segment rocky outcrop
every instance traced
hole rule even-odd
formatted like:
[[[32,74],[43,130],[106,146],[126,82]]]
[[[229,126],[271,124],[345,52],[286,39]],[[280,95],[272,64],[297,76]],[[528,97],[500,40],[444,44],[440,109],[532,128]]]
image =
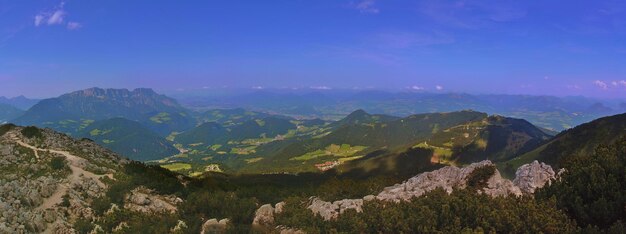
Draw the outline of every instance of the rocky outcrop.
[[[341,214],[343,214],[346,210],[350,209],[354,209],[358,212],[362,212],[363,199],[345,199],[337,201],[332,202],[327,202],[322,200],[318,198],[313,197],[310,201],[310,205],[308,207],[313,213],[319,215],[325,219],[328,220],[336,218]]]
[[[271,204],[265,204],[260,207],[255,213],[255,215],[253,221],[253,225],[272,226],[274,223],[274,213],[275,211],[274,206],[273,208]]]
[[[228,227],[229,221],[230,223],[229,219],[223,219],[218,221],[217,219],[208,219],[202,226],[201,234],[220,233],[226,233]]]
[[[462,189],[467,187],[467,182],[470,175],[475,169],[487,166],[496,166],[491,162],[487,160],[480,162],[471,164],[465,167],[461,168],[453,166],[449,166],[430,172],[423,173],[409,179],[403,183],[387,187],[382,192],[375,196],[371,195],[366,196],[362,199],[347,199],[331,202],[324,201],[314,197],[310,199],[310,204],[308,207],[313,213],[319,215],[326,220],[334,219],[349,209],[355,209],[358,213],[362,211],[363,202],[375,200],[394,202],[406,201],[424,194],[435,189],[440,188],[450,193],[455,189]],[[535,162],[521,166],[516,173],[517,178],[513,182],[502,177],[499,171],[495,170],[494,174],[487,180],[486,186],[477,191],[493,197],[513,195],[518,196],[525,194],[532,194],[538,188],[542,187],[551,180],[555,178],[556,175],[550,166],[542,163],[541,163]]]
[[[253,226],[259,226],[267,228],[272,228],[274,227],[274,223],[275,215],[281,213],[284,209],[285,202],[280,202],[274,205],[274,207],[270,204],[265,204],[260,207],[255,213],[255,215],[253,221]]]
[[[165,212],[169,213],[173,213],[177,211],[176,205],[182,202],[182,199],[172,195],[157,195],[152,191],[143,187],[138,187],[125,196],[125,201],[124,208],[129,210],[141,212],[146,213],[161,213]]]
[[[535,192],[539,188],[543,187],[546,183],[550,184],[550,181],[558,175],[554,171],[551,166],[539,162],[535,160],[532,163],[523,165],[516,170],[516,177],[513,181],[514,185],[520,188],[521,191],[527,194],[531,194]]]
[[[476,168],[487,166],[496,166],[491,162],[487,160],[480,162],[471,164],[465,167],[461,168],[453,166],[449,166],[430,172],[426,172],[414,177],[410,178],[406,182],[385,188],[376,198],[379,200],[397,202],[403,200],[408,200],[422,195],[437,188],[441,188],[450,193],[456,188],[465,188],[468,177]],[[521,195],[521,191],[517,188],[508,180],[502,178],[499,172],[496,172],[488,181],[487,186],[483,191],[490,195],[495,196],[512,194],[517,195]]]
[[[105,186],[94,173],[105,174],[114,172],[126,161],[121,159],[109,151],[98,146],[92,142],[84,141],[77,141],[66,135],[58,133],[48,129],[38,129],[42,136],[29,138],[22,135],[22,127],[14,127],[13,129],[0,136],[0,233],[75,233],[68,222],[79,217],[89,219],[93,217],[93,211],[88,205],[94,198],[102,196],[105,191]],[[52,161],[62,157],[65,165],[53,164]]]

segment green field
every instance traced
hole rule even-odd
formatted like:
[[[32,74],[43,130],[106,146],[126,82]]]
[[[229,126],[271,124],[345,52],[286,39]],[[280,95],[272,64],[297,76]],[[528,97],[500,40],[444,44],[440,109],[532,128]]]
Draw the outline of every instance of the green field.
[[[305,161],[314,159],[325,156],[348,157],[353,156],[353,155],[366,149],[366,146],[352,146],[348,144],[337,145],[335,144],[331,144],[322,150],[318,150],[311,152],[307,153],[303,155],[292,158],[291,160]]]
[[[185,163],[171,163],[173,164],[159,165],[162,167],[172,171],[188,170],[191,169],[191,164]]]

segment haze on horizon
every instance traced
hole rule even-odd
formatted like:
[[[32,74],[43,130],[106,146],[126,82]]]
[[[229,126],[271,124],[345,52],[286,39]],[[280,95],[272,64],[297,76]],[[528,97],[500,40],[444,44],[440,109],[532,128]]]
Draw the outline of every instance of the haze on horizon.
[[[209,2],[151,1],[117,1],[92,2],[71,0],[21,1],[0,0],[0,96],[49,97],[76,90],[92,87],[132,88],[147,87],[166,93],[233,88],[245,89],[274,88],[417,90],[427,92],[454,92],[575,96],[579,95],[606,98],[626,98],[626,4],[619,1],[542,2],[496,1],[414,1],[402,0],[280,1],[275,4],[257,1],[213,1]]]

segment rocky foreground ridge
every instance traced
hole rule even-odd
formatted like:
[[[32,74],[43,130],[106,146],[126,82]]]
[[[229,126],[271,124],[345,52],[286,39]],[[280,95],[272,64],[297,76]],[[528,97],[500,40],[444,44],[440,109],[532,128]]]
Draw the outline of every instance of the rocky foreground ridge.
[[[377,200],[395,202],[405,201],[422,195],[437,188],[441,188],[450,193],[455,189],[462,189],[468,186],[468,180],[469,176],[475,169],[488,166],[496,166],[490,161],[486,160],[481,162],[471,164],[465,167],[461,168],[454,166],[447,166],[434,171],[422,173],[409,179],[402,183],[387,187],[377,195],[368,195],[359,199],[345,199],[331,202],[325,201],[315,197],[311,197],[309,201],[308,209],[315,214],[319,215],[326,220],[334,219],[347,210],[352,209],[362,213],[363,202]],[[535,161],[529,164],[526,164],[518,168],[516,172],[516,178],[512,181],[502,177],[499,171],[495,170],[494,174],[486,181],[486,186],[477,192],[484,193],[493,197],[500,196],[510,196],[508,195],[520,196],[534,193],[537,189],[549,184],[551,180],[556,179],[558,175],[549,165]],[[280,202],[274,206],[270,204],[266,204],[262,206],[257,210],[254,218],[253,224],[272,228],[274,224],[274,215],[282,212],[285,203]]]
[[[0,233],[73,233],[71,221],[81,218],[90,218],[94,216],[93,209],[89,207],[91,201],[95,198],[102,196],[108,187],[102,180],[112,179],[114,174],[127,160],[120,158],[112,152],[103,149],[90,141],[77,141],[66,135],[47,129],[24,128],[15,126],[5,125],[1,129],[0,140]]]

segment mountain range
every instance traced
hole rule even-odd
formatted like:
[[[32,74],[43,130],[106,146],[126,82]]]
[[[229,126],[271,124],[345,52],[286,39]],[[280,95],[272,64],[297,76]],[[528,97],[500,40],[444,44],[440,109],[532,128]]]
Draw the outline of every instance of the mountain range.
[[[186,109],[179,105],[176,100],[156,93],[150,89],[136,89],[131,91],[124,89],[109,89],[92,88],[62,95],[56,98],[44,99],[29,109],[21,116],[12,122],[23,125],[33,125],[47,127],[67,133],[74,134],[91,123],[95,121],[118,117],[140,122],[150,129],[164,136],[168,135],[173,131],[179,131],[194,126],[194,122],[189,116]]]
[[[526,120],[471,110],[457,111],[462,106],[476,108],[519,110],[523,113],[564,113],[568,110],[599,114],[614,111],[603,104],[588,99],[521,96],[446,94],[363,92],[352,95],[329,95],[322,93],[302,95],[260,92],[236,99],[239,104],[251,99],[263,109],[279,101],[285,108],[303,102],[324,112],[323,116],[337,116],[351,106],[369,104],[366,108],[380,111],[373,113],[405,113],[406,108],[413,107],[417,110],[438,107],[425,112],[448,110],[453,111],[397,116],[386,114],[371,114],[363,109],[358,109],[338,119],[300,118],[309,115],[305,112],[263,112],[241,109],[190,109],[183,106],[176,100],[148,89],[110,89],[90,88],[42,100],[23,113],[18,110],[4,119],[19,116],[10,121],[17,124],[51,128],[79,138],[88,138],[115,152],[135,160],[150,161],[189,175],[199,175],[206,171],[223,171],[237,173],[315,172],[335,170],[345,173],[366,170],[392,171],[381,167],[383,161],[398,162],[403,154],[420,155],[416,158],[448,165],[464,165],[486,159],[499,163],[517,159],[524,155],[540,155],[542,144],[553,141],[558,132],[534,125]],[[328,104],[343,108],[341,112],[330,110]],[[528,158],[538,158],[550,163],[556,163],[542,157],[524,156]],[[383,103],[397,103],[383,108]],[[416,168],[410,167],[405,170],[410,172]],[[555,147],[544,146],[548,151]]]
[[[360,159],[353,160],[321,173],[228,174],[206,171],[199,176],[189,177],[160,167],[130,160],[102,147],[103,140],[78,139],[52,130],[6,124],[0,126],[0,201],[4,221],[0,225],[0,231],[9,233],[42,232],[63,233],[76,232],[177,233],[252,232],[269,233],[288,230],[296,232],[326,230],[372,232],[430,230],[446,230],[452,232],[495,230],[515,232],[575,233],[591,231],[623,233],[625,193],[624,177],[626,145],[625,114],[602,118],[561,133],[547,140],[544,132],[523,120],[469,111],[417,115],[380,122],[364,111],[356,111],[349,119],[367,120],[334,127],[338,130],[355,126],[375,126],[385,124],[407,124],[431,132],[414,135],[418,137],[429,135],[421,144],[393,152],[390,148],[377,150]],[[501,160],[513,149],[532,148],[529,152],[502,163],[510,163],[516,159],[531,160],[536,159],[547,160],[557,169],[563,166],[566,170],[558,173],[548,164],[534,162],[516,167],[514,181],[502,178],[492,162],[486,161],[456,167],[432,158],[449,141],[464,138],[453,144],[467,145],[481,141],[493,141],[492,135],[500,140],[496,143],[486,142],[485,152]],[[140,131],[145,136],[159,137],[140,129],[140,123],[120,118],[94,122],[89,135],[103,136],[118,134],[129,135]],[[332,153],[345,155],[353,148],[341,145],[325,149]],[[501,142],[515,142],[502,147]],[[299,127],[301,122],[291,120]]]
[[[353,110],[362,109],[368,112],[396,116],[405,116],[422,113],[447,112],[469,109],[499,115],[524,119],[540,127],[556,131],[561,131],[603,116],[624,112],[624,102],[578,97],[535,96],[527,95],[476,95],[461,93],[432,93],[408,91],[398,92],[392,92],[369,90],[360,91],[350,90],[311,90],[307,91],[267,90],[261,90],[230,96],[203,96],[199,94],[192,96],[176,95],[182,103],[193,108],[228,108],[241,107],[246,109],[288,115],[296,117],[316,117],[337,120],[342,118]]]
[[[5,96],[0,96],[0,103],[10,105],[14,107],[22,110],[26,110],[30,108],[38,102],[41,101],[38,99],[31,99],[24,96],[19,96],[11,98],[3,97]]]

